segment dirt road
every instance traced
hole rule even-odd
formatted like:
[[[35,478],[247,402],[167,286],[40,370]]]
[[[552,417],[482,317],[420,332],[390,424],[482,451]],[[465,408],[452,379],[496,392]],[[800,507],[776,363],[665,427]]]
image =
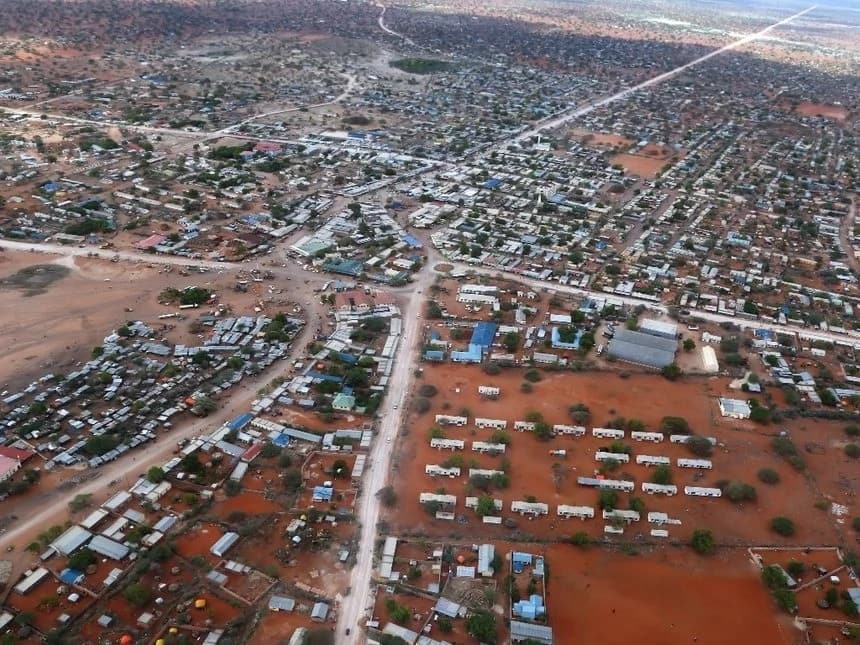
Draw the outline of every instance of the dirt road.
[[[362,616],[372,610],[372,598],[369,592],[372,574],[374,549],[381,503],[375,494],[387,484],[392,455],[396,444],[396,438],[405,417],[417,354],[416,345],[419,341],[423,320],[420,316],[426,288],[432,284],[434,276],[431,270],[425,267],[402,304],[402,332],[388,391],[378,413],[381,420],[379,432],[369,455],[370,470],[365,477],[357,504],[361,530],[356,563],[351,572],[350,593],[341,603],[336,631],[336,642],[340,644],[356,644],[363,633],[360,626]],[[352,629],[350,635],[346,635],[346,628]]]

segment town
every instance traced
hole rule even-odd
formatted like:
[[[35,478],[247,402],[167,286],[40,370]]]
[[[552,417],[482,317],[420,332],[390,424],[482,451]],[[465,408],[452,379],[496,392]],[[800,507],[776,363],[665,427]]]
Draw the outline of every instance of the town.
[[[756,3],[740,12],[728,1],[693,9],[667,0],[546,5],[380,4],[326,0],[163,5],[14,2],[0,19],[0,328],[6,352],[0,371],[0,641],[12,643],[291,643],[471,644],[514,643],[677,642],[837,643],[859,640],[860,463],[860,232],[857,228],[860,91],[857,13],[838,4]]]

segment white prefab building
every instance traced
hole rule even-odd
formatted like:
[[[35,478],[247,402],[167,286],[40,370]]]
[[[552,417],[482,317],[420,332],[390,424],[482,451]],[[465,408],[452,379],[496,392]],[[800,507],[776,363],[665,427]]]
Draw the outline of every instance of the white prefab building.
[[[584,520],[593,518],[595,513],[594,508],[585,506],[558,505],[557,510],[557,514],[558,516],[566,519],[574,517]]]
[[[430,445],[433,448],[449,450],[463,450],[465,445],[465,440],[446,439],[436,438],[431,438]]]
[[[436,415],[435,420],[437,424],[445,426],[449,425],[460,426],[465,426],[468,422],[468,418],[462,416],[440,415]]]
[[[620,439],[624,438],[625,434],[623,430],[608,428],[603,428],[595,427],[592,431],[592,435],[597,438]]]
[[[506,429],[507,425],[507,421],[499,419],[479,418],[475,418],[475,423],[476,427],[481,428]]]
[[[721,497],[722,493],[721,489],[717,488],[700,487],[692,486],[685,486],[684,490],[685,494],[690,496],[713,497]]]
[[[435,518],[438,519],[452,521],[455,519],[455,515],[453,512],[449,512],[438,510],[435,514]]]
[[[650,466],[671,465],[671,458],[663,456],[641,455],[636,455],[636,464],[641,465]]]
[[[657,524],[658,526],[666,524],[673,525],[681,525],[681,520],[675,519],[670,518],[667,513],[657,512],[649,512],[647,518],[648,516],[648,522],[651,523]]]
[[[492,305],[499,301],[496,296],[471,293],[464,293],[461,289],[457,295],[457,301],[461,303],[476,304],[487,304]]]
[[[501,443],[491,443],[478,441],[472,442],[472,450],[482,453],[504,453],[506,450],[506,445]]]
[[[604,525],[604,533],[612,535],[623,535],[624,531],[623,527],[610,525]]]
[[[668,538],[669,534],[667,530],[663,529],[651,529],[650,532],[651,537],[664,538]]]
[[[500,387],[486,386],[482,385],[478,387],[478,395],[494,398],[500,396]]]
[[[442,476],[448,477],[450,478],[459,477],[461,473],[461,469],[457,467],[446,468],[435,464],[427,464],[425,467],[425,474],[435,477]]]
[[[638,441],[646,441],[658,443],[662,442],[664,439],[664,434],[657,432],[634,431],[630,433],[632,439]]]
[[[611,509],[613,510],[603,510],[603,520],[622,521],[629,523],[640,521],[640,513],[633,510]]]
[[[670,496],[676,495],[678,490],[676,485],[663,485],[647,482],[642,482],[642,491],[649,494],[664,494]]]
[[[629,456],[627,453],[623,453],[603,452],[599,451],[595,453],[595,459],[602,462],[605,461],[615,461],[621,463],[629,463]]]
[[[522,515],[531,515],[536,516],[543,515],[547,515],[549,510],[548,504],[542,503],[532,503],[524,501],[513,501],[511,504],[511,508],[512,512],[516,512]]]
[[[719,408],[722,416],[737,419],[749,419],[751,414],[751,409],[748,403],[744,400],[724,398],[719,398]]]
[[[535,427],[535,423],[526,421],[514,421],[514,429],[517,431],[534,431]]]
[[[575,426],[560,424],[555,424],[552,428],[554,434],[569,435],[580,437],[584,436],[586,433],[585,427],[581,426]]]
[[[712,469],[712,464],[711,460],[705,459],[678,458],[676,463],[678,467],[684,468],[703,469]]]
[[[489,285],[465,283],[459,287],[459,291],[462,293],[494,294],[498,292],[498,287],[494,285]]]
[[[422,492],[419,496],[419,502],[422,504],[431,503],[433,502],[445,505],[454,506],[456,505],[457,497],[453,495],[429,493],[430,492]]]
[[[495,524],[497,525],[502,523],[502,518],[499,516],[483,516],[482,522],[486,524]]]
[[[600,481],[598,488],[605,489],[620,490],[626,492],[630,492],[634,490],[636,484],[632,481],[624,480],[616,480],[604,479]]]
[[[465,507],[468,509],[477,509],[478,500],[479,498],[475,496],[469,496],[465,498]],[[499,499],[495,499],[493,500],[496,510],[501,511],[503,507],[503,500]]]
[[[469,468],[469,477],[482,477],[491,478],[497,475],[502,475],[505,473],[500,470],[489,469]]]
[[[675,443],[681,443],[685,444],[690,441],[693,435],[678,435],[674,434],[670,436],[670,442]],[[713,447],[717,444],[716,438],[712,437],[707,437],[707,439]]]
[[[552,456],[566,457],[567,453],[567,449],[553,449],[548,452]]]

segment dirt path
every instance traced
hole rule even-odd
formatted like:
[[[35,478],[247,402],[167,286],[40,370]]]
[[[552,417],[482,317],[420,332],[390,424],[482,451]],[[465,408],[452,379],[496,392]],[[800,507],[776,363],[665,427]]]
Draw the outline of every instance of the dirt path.
[[[840,234],[839,238],[841,247],[846,256],[846,262],[855,273],[860,273],[860,262],[856,257],[853,242],[854,232],[856,217],[856,196],[852,196],[848,214],[842,221],[840,227]]]

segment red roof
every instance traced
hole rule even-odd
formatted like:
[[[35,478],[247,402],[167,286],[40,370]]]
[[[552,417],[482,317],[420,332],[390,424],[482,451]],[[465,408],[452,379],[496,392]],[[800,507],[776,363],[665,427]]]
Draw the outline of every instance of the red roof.
[[[166,238],[165,236],[158,234],[154,234],[146,238],[137,242],[133,246],[136,248],[145,250],[153,247],[163,242]]]
[[[263,446],[263,442],[257,442],[249,447],[241,456],[241,461],[249,463],[259,454]]]
[[[20,461],[22,463],[33,457],[35,453],[31,451],[7,446],[0,446],[0,456]]]

